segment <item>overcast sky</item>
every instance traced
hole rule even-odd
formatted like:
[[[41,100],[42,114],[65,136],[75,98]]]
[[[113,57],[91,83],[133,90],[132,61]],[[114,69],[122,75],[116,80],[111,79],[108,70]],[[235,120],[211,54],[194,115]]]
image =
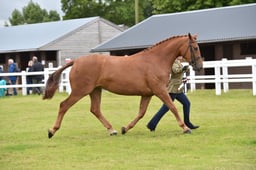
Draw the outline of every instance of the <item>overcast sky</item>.
[[[15,8],[21,11],[24,6],[27,6],[30,0],[0,0],[0,20],[10,20],[7,18],[11,17],[11,15],[13,11]],[[61,0],[31,0],[35,3],[37,3],[40,5],[41,9],[45,9],[48,11],[52,10],[56,10],[60,15],[62,18],[63,13],[61,10]]]

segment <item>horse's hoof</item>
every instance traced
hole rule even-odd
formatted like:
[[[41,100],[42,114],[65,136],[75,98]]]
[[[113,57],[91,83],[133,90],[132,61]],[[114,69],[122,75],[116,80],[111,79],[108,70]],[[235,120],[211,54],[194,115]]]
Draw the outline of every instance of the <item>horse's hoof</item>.
[[[123,127],[121,129],[122,134],[124,135],[126,133],[126,129],[127,128]]]
[[[54,134],[49,130],[48,131],[48,138],[50,139]]]
[[[191,134],[192,132],[192,130],[188,129],[187,129],[182,132],[185,134]]]
[[[110,136],[116,136],[117,135],[117,131],[115,130],[113,130],[110,134]]]

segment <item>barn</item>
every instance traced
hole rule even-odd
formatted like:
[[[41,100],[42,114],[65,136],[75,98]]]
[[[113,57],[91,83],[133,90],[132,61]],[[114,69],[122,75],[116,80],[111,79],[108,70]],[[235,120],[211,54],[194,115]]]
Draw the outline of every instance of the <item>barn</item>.
[[[199,43],[202,55],[205,61],[221,60],[222,58],[226,58],[229,60],[240,59],[244,59],[248,57],[256,58],[256,24],[255,20],[256,16],[256,3],[226,7],[191,11],[185,12],[166,14],[155,15],[130,28],[119,35],[97,46],[90,51],[95,52],[105,52],[107,51],[114,55],[130,55],[140,51],[162,40],[175,35],[183,35],[189,33],[198,34],[198,43]],[[233,83],[229,88],[251,88],[251,84],[245,83]],[[245,72],[243,73],[251,72],[251,68],[242,67],[244,68],[234,68],[228,71],[235,73],[238,72]],[[214,74],[214,69],[205,69],[202,74],[210,75]],[[205,88],[214,88],[214,84],[205,84]]]
[[[35,54],[46,67],[56,67],[64,64],[66,59],[71,59],[88,54],[93,47],[121,33],[124,29],[100,17],[91,17],[89,18],[76,19],[53,22],[49,22],[37,24],[22,25],[18,26],[4,27],[0,27],[0,65],[7,71],[7,60],[12,57],[22,70],[26,69],[28,62]]]

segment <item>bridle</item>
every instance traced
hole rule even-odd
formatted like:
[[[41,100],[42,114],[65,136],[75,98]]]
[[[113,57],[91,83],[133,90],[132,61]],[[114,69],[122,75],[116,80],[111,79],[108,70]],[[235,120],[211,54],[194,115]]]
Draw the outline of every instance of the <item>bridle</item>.
[[[187,53],[189,48],[190,49],[191,59],[192,60],[188,63],[193,67],[196,66],[196,62],[202,57],[198,56],[196,58],[194,51],[195,49],[192,45],[192,43],[195,43],[197,41],[193,41],[189,39],[189,46],[188,46],[186,51],[184,55],[184,57]]]

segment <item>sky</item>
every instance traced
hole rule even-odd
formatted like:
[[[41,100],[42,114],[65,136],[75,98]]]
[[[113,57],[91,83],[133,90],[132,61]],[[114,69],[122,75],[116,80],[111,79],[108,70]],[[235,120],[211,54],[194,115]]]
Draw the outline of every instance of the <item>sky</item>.
[[[14,9],[17,9],[21,11],[24,6],[27,6],[30,1],[30,0],[0,0],[0,22],[8,21],[11,16],[12,13]],[[38,3],[41,8],[41,9],[45,9],[48,11],[52,10],[56,10],[60,15],[61,17],[63,16],[63,12],[61,10],[61,0],[32,0],[34,3]],[[1,22],[0,24],[1,26]]]

